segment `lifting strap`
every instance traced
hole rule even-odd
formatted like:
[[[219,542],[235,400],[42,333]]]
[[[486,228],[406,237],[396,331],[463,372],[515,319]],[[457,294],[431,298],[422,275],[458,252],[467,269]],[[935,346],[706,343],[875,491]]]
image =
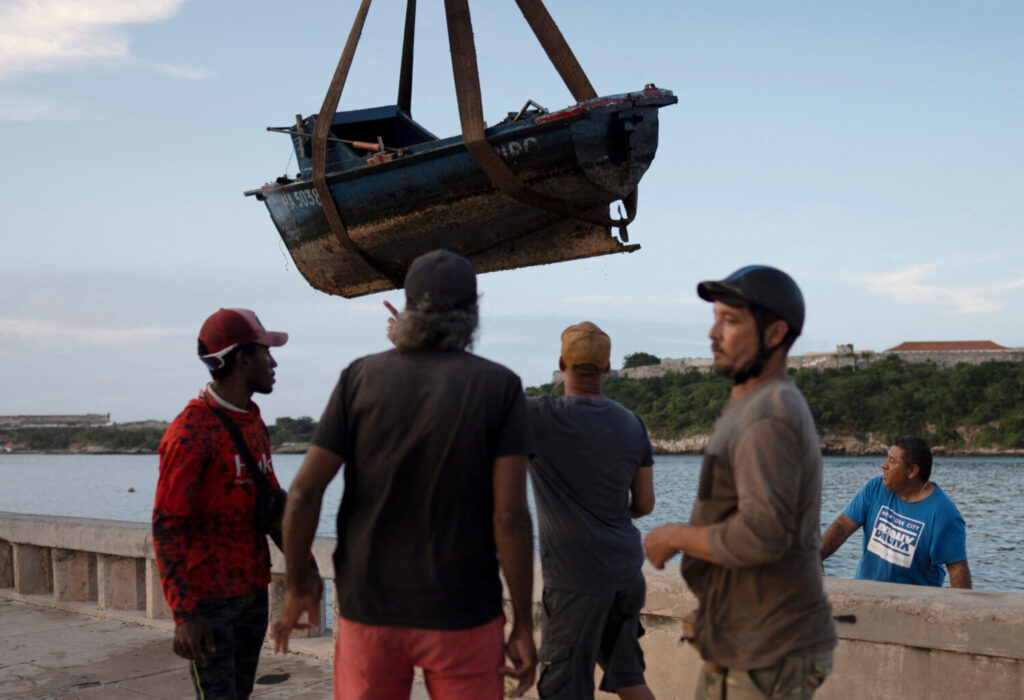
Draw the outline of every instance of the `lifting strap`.
[[[500,157],[485,137],[478,69],[471,22],[467,0],[444,0],[454,77],[464,144],[467,150],[491,181],[496,190],[513,198],[538,208],[605,227],[623,227],[632,221],[636,210],[627,211],[627,218],[616,220],[582,211],[571,202],[546,195],[523,182]],[[522,12],[558,71],[577,100],[592,99],[596,94],[554,22],[544,8],[542,0],[517,0]]]
[[[360,7],[319,113],[312,136],[312,179],[330,228],[338,243],[400,289],[404,281],[404,270],[390,264],[374,259],[351,239],[343,222],[327,181],[325,172],[327,143],[334,117],[364,24],[371,0],[363,0]]]
[[[550,60],[577,102],[582,102],[596,98],[597,94],[554,21],[541,0],[516,0],[521,12],[541,44]]]
[[[407,0],[407,6],[406,13],[399,85],[397,100],[398,107],[411,117],[411,97],[412,91],[413,57],[415,26],[416,0]]]
[[[623,228],[632,221],[636,213],[635,194],[625,198],[626,218],[616,220],[582,211],[570,202],[546,195],[523,182],[500,157],[485,138],[478,68],[467,0],[444,0],[453,68],[464,145],[498,191],[537,208],[602,226]],[[362,0],[356,17],[321,107],[311,139],[312,180],[332,233],[339,244],[397,287],[403,287],[405,270],[391,263],[375,259],[353,241],[348,233],[326,179],[326,150],[334,117],[365,21],[372,0]],[[563,36],[541,0],[516,0],[518,6],[550,60],[578,103],[598,97]],[[406,114],[411,114],[411,99],[416,0],[407,0],[401,69],[397,103]]]

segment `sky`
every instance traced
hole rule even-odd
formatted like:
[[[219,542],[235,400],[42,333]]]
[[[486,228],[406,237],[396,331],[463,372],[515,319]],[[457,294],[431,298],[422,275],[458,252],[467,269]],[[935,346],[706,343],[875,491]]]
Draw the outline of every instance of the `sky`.
[[[560,330],[583,319],[595,322],[612,336],[612,366],[640,350],[662,357],[708,357],[711,308],[695,295],[695,285],[751,263],[777,265],[798,280],[807,302],[807,323],[792,352],[831,351],[840,343],[878,352],[904,341],[988,339],[1009,347],[1024,346],[1024,9],[1020,2],[661,1],[547,0],[546,4],[599,95],[632,91],[649,82],[676,92],[679,104],[660,110],[660,150],[640,186],[639,213],[628,231],[639,252],[479,276],[481,324],[474,352],[514,369],[529,387],[549,381],[558,363]],[[241,194],[296,169],[289,137],[264,131],[318,111],[358,6],[356,0],[306,1],[299,12],[259,0],[0,0],[0,414],[109,413],[115,422],[173,418],[208,379],[194,346],[200,323],[218,307],[251,307],[271,330],[289,331],[290,343],[275,350],[278,382],[272,395],[258,398],[264,417],[319,416],[341,369],[357,357],[386,349],[384,299],[403,307],[400,290],[348,300],[313,290],[294,267],[262,203]],[[480,67],[485,120],[493,124],[531,99],[555,111],[574,102],[511,0],[470,0]],[[342,111],[395,103],[405,2],[376,0],[371,10],[341,101]],[[412,113],[422,125],[442,137],[460,132],[441,0],[419,0]]]

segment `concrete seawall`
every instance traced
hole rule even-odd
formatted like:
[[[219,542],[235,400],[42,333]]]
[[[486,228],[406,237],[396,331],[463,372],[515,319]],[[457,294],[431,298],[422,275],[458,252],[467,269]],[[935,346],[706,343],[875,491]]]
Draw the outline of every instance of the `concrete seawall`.
[[[826,586],[834,608],[840,637],[834,672],[816,698],[899,698],[903,700],[941,698],[1024,698],[1024,594],[951,590],[826,578]],[[173,627],[155,570],[149,525],[116,521],[0,513],[0,598],[65,609],[169,629]],[[700,665],[696,651],[679,643],[681,620],[696,604],[674,569],[668,572],[648,570],[648,596],[643,618],[648,682],[657,698],[692,698]],[[330,636],[294,640],[293,646],[299,653],[326,658],[332,653]],[[313,547],[325,579],[333,583],[334,573],[330,557],[335,538],[317,538]],[[275,550],[271,591],[272,608],[281,604],[283,560]],[[539,619],[540,571],[535,575],[534,614]]]

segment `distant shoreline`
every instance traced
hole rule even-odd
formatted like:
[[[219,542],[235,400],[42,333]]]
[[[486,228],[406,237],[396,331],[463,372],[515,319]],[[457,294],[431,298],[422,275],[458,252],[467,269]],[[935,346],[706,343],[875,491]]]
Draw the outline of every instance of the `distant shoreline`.
[[[865,438],[837,435],[824,435],[819,442],[823,456],[886,456],[889,445],[875,436]],[[709,439],[709,434],[700,434],[677,439],[651,439],[655,455],[701,455]],[[933,447],[933,455],[940,456],[976,457],[1001,456],[1024,456],[1024,449],[993,447],[986,448],[974,447],[948,447],[940,445]]]
[[[58,450],[40,450],[20,449],[8,451],[0,450],[0,455],[24,455],[28,454],[43,455],[94,455],[99,456],[108,455],[157,455],[158,451],[152,450],[132,449],[123,449],[93,448],[86,447],[82,448],[73,448]],[[270,449],[272,454],[303,454],[307,451],[308,447],[283,447]]]
[[[676,440],[652,439],[653,452],[657,455],[700,456],[707,442],[707,435],[699,435]],[[158,455],[156,451],[129,449],[119,450],[84,448],[74,448],[61,450],[22,450],[0,451],[0,455],[94,455],[98,456],[129,455]],[[823,456],[840,457],[885,456],[888,446],[878,443],[865,443],[854,444],[844,441],[842,445],[824,441],[821,446]],[[938,446],[933,449],[934,456],[980,457],[995,457],[1024,456],[1024,449],[1016,448],[947,448],[943,446]],[[271,454],[305,454],[307,447],[290,446],[271,450]]]

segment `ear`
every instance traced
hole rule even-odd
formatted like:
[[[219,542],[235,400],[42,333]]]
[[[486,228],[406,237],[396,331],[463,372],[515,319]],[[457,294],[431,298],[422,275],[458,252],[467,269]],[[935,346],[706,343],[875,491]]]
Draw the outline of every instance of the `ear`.
[[[610,366],[610,361],[602,373],[605,374],[609,373],[611,369]]]
[[[564,372],[565,371],[567,366],[566,365],[562,357],[560,355],[558,363],[559,370],[560,372]]]
[[[765,330],[764,337],[765,345],[770,348],[775,346],[782,342],[789,331],[789,327],[786,321],[780,319],[775,321]]]
[[[907,467],[908,477],[911,479],[920,479],[920,467],[916,464],[912,464]]]

